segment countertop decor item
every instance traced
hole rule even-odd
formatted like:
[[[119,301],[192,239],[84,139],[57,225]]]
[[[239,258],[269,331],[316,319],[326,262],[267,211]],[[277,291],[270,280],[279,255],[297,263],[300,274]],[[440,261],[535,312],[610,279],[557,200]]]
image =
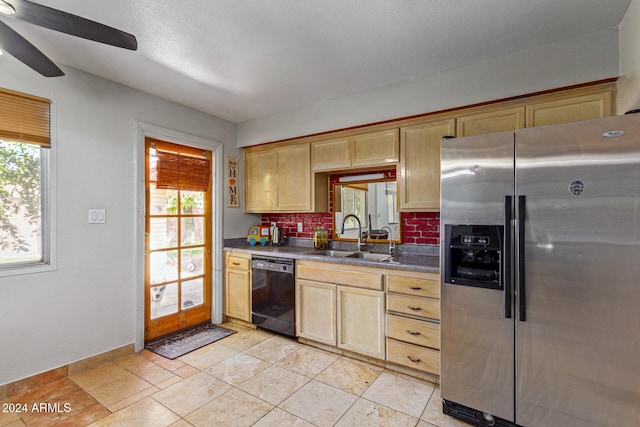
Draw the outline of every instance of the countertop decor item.
[[[251,228],[247,237],[247,241],[250,245],[254,246],[258,243],[262,245],[266,245],[270,240],[270,230],[269,226],[258,225]]]

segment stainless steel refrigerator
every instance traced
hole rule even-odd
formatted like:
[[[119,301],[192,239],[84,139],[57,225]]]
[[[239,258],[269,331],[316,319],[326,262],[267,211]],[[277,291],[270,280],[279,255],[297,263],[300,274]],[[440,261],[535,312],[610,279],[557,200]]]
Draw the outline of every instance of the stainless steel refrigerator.
[[[621,426],[640,426],[640,114],[636,114],[494,134],[442,140],[441,156],[441,389],[444,412],[480,426],[570,427]]]

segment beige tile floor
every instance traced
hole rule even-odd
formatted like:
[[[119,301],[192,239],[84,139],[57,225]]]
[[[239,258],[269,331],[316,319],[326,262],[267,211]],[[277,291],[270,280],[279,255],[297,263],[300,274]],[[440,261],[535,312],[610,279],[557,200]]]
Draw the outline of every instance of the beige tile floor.
[[[174,360],[169,360],[147,351],[121,358],[116,361],[11,398],[10,402],[30,405],[38,402],[59,403],[62,410],[51,412],[0,413],[0,426],[147,426],[254,426],[261,427],[278,426],[359,426],[466,427],[470,426],[442,414],[439,390],[435,384],[359,361],[313,348],[273,334],[226,324],[239,332],[233,335]]]

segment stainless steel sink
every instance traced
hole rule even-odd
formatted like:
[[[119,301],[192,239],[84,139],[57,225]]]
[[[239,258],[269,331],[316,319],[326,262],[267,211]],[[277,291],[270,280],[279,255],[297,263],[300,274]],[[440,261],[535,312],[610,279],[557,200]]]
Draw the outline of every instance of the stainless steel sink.
[[[308,252],[305,254],[311,255],[315,255],[333,257],[345,257],[349,256],[355,253],[350,251],[332,250],[313,250],[315,251]]]
[[[363,252],[356,252],[349,255],[345,256],[351,258],[357,258],[366,260],[379,261],[386,261],[390,259],[390,255],[386,254],[375,253]]]

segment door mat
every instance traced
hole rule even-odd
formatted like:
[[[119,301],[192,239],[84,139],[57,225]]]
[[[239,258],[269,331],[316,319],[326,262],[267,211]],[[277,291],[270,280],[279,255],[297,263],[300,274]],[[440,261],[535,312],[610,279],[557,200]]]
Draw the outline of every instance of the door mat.
[[[188,330],[179,332],[173,335],[149,342],[145,345],[145,349],[172,360],[190,352],[226,337],[235,333],[236,331],[228,329],[212,324],[204,324]]]

